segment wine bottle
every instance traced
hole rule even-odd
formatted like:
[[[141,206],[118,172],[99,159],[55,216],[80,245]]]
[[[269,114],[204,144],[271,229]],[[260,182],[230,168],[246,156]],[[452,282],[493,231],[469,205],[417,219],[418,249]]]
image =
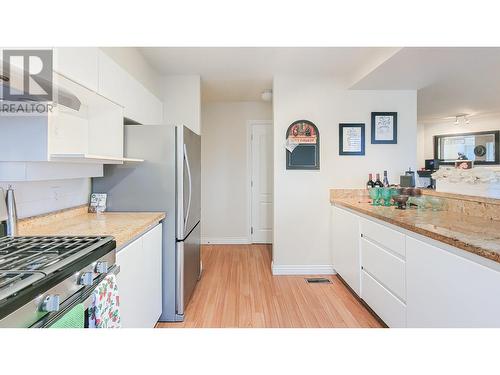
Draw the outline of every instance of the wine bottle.
[[[376,180],[374,184],[374,187],[383,187],[383,184],[380,179],[380,175],[378,172],[376,175]]]
[[[372,173],[370,173],[369,176],[368,182],[366,184],[366,188],[369,189],[373,188],[375,185],[374,181],[373,180]]]
[[[383,173],[384,177],[383,178],[383,186],[385,187],[389,187],[389,183],[387,175],[387,171],[385,170]]]

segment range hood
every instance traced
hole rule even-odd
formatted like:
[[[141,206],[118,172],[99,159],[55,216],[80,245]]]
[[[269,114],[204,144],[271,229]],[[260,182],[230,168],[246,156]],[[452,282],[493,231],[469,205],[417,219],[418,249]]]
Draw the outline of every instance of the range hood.
[[[44,91],[48,92],[52,89],[53,97],[52,104],[61,105],[76,111],[79,111],[82,103],[76,95],[48,80],[38,77],[37,77],[36,82]],[[24,71],[18,67],[10,64],[9,69],[9,76],[4,71],[0,72],[0,82],[1,86],[0,93],[0,100],[8,100],[3,98],[4,87],[9,87],[11,93],[14,93],[20,95],[24,92],[23,84],[24,78]],[[35,96],[31,95],[24,98],[20,97],[15,101],[20,102],[46,102],[46,99],[38,98]],[[0,60],[0,65],[3,66],[3,62]]]

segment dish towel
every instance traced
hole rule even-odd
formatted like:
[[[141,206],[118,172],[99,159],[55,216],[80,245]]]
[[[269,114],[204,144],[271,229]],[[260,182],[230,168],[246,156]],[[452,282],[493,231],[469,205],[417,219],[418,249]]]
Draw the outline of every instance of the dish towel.
[[[110,274],[97,286],[92,295],[92,303],[89,309],[89,328],[120,328],[121,324],[118,288],[115,274]]]
[[[85,314],[85,308],[83,304],[79,304],[75,306],[68,312],[58,320],[54,324],[49,327],[51,328],[84,328]]]

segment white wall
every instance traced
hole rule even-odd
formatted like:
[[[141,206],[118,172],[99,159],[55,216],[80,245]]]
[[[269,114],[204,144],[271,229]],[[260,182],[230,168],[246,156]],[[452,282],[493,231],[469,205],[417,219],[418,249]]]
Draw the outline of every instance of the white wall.
[[[272,107],[270,103],[258,102],[209,102],[202,105],[202,235],[202,241],[214,243],[246,243],[250,242],[248,235],[250,225],[248,201],[249,188],[247,178],[249,164],[248,155],[247,120],[272,120]]]
[[[500,114],[496,114],[494,115],[490,115],[474,116],[470,117],[470,124],[465,125],[461,119],[459,125],[454,124],[455,119],[432,122],[418,125],[423,128],[423,137],[418,139],[421,144],[418,146],[423,148],[423,159],[418,159],[419,165],[424,166],[424,159],[430,159],[434,158],[434,143],[433,139],[434,135],[463,133],[492,130],[500,130]]]
[[[0,183],[0,188],[4,188],[4,193],[10,184],[15,191],[16,204],[19,218],[23,218],[42,214],[88,203],[90,191],[90,179],[86,178],[74,179],[46,181]]]
[[[398,182],[400,175],[410,166],[414,169],[416,164],[417,108],[416,91],[349,91],[337,89],[335,83],[327,77],[301,77],[279,76],[274,79],[274,199],[274,231],[273,258],[274,266],[288,266],[331,265],[329,217],[330,213],[329,188],[364,188],[369,173],[388,171],[390,181]],[[317,171],[285,170],[285,135],[288,127],[294,120],[307,119],[316,124],[319,130],[321,142],[320,155],[321,169]],[[370,145],[370,120],[372,111],[398,111],[398,145]],[[365,123],[366,141],[366,156],[338,156],[338,123],[355,122]]]
[[[162,95],[162,99],[164,103],[164,118],[165,124],[174,125],[185,125],[197,134],[201,134],[201,83],[200,76],[196,75],[172,75],[161,77]]]

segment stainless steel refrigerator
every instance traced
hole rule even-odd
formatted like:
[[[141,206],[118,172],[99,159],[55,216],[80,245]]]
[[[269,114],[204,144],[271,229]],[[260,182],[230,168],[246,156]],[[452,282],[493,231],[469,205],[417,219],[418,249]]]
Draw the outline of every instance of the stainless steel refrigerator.
[[[92,178],[92,191],[98,193],[107,193],[107,211],[157,211],[166,212],[167,216],[163,223],[163,309],[160,321],[182,321],[184,317],[184,310],[193,292],[201,273],[200,245],[201,209],[201,137],[184,126],[142,125],[126,125],[125,130],[124,154],[132,157],[144,159],[143,163],[126,163],[122,165],[104,165],[104,178]]]

